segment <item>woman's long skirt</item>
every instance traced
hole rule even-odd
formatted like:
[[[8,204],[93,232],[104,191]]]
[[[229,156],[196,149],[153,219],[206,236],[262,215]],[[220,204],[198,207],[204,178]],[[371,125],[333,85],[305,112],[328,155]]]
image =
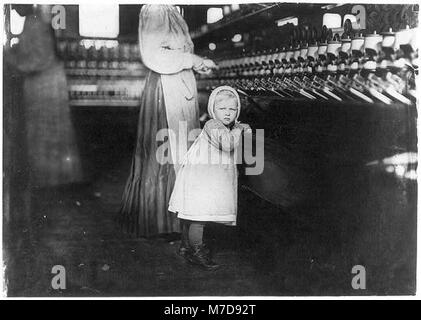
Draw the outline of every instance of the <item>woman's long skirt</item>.
[[[175,181],[175,173],[173,164],[167,163],[158,163],[156,155],[157,149],[162,142],[157,142],[156,135],[159,130],[168,128],[163,90],[160,75],[150,70],[147,76],[140,107],[136,147],[131,166],[131,171],[127,181],[123,195],[122,204],[119,215],[119,220],[125,231],[139,237],[148,237],[166,233],[180,232],[179,221],[176,216],[168,211],[168,204]]]

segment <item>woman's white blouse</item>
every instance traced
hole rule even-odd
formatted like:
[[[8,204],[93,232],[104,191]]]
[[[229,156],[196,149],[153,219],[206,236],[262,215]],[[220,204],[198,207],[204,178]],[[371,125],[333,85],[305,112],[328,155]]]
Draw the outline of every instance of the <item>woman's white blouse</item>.
[[[177,73],[185,69],[191,69],[193,65],[193,44],[190,37],[187,25],[182,17],[174,7],[169,5],[145,5],[141,8],[139,23],[139,47],[142,60],[146,67],[160,74],[172,74]]]

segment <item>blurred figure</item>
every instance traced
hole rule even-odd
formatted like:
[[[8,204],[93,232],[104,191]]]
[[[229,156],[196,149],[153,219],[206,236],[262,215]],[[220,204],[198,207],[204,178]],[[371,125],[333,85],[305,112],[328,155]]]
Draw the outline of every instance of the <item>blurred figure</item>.
[[[29,172],[29,181],[32,188],[38,188],[55,186],[78,182],[82,182],[82,175],[81,164],[75,140],[75,136],[70,113],[66,77],[63,62],[57,58],[54,31],[51,26],[51,6],[47,5],[32,6],[28,5],[17,5],[13,7],[22,16],[26,16],[23,32],[19,37],[19,43],[4,53],[6,63],[10,63],[24,75],[23,92],[24,117],[26,136],[27,161]]]
[[[189,34],[187,24],[175,7],[168,5],[144,5],[141,10],[139,18],[139,44],[141,57],[144,64],[149,69],[141,102],[138,127],[138,135],[136,147],[132,162],[131,171],[125,187],[119,218],[125,230],[138,236],[148,237],[164,233],[180,232],[180,223],[175,214],[169,213],[167,209],[169,200],[175,181],[175,175],[179,166],[177,162],[185,156],[178,148],[179,138],[187,140],[187,135],[191,130],[200,128],[199,120],[196,82],[193,72],[208,73],[216,65],[210,60],[201,58],[193,54],[193,44]],[[156,137],[158,130],[169,128],[175,135],[169,137],[169,153],[173,163],[163,163],[162,159],[157,159],[157,150],[159,146]],[[187,132],[178,138],[179,127],[187,123]],[[187,142],[187,146],[192,143]]]

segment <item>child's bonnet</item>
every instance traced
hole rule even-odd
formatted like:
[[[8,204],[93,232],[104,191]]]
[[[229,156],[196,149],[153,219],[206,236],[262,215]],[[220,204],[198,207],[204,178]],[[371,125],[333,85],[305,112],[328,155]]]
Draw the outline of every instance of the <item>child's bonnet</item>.
[[[208,102],[208,112],[209,116],[213,119],[215,119],[214,107],[216,98],[219,93],[223,91],[227,91],[233,94],[237,101],[237,105],[238,109],[237,114],[235,121],[237,121],[239,117],[241,108],[241,102],[238,94],[236,90],[233,88],[229,86],[220,86],[213,90],[211,94],[210,95]]]
[[[215,153],[210,153],[204,151],[208,150],[208,144],[204,145],[202,141],[210,141],[212,135],[211,130],[218,130],[218,128],[225,127],[220,121],[215,119],[214,108],[215,100],[218,94],[223,91],[227,91],[233,94],[237,101],[238,109],[235,121],[238,119],[240,112],[240,99],[238,94],[235,89],[229,86],[221,86],[213,90],[209,97],[208,108],[208,112],[210,116],[213,120],[209,120],[205,125],[205,127],[197,137],[183,159],[182,166],[189,162],[192,164],[196,164],[201,163],[201,164],[216,163],[231,163],[232,160],[227,159],[231,157],[229,154],[223,154],[221,158],[228,158],[226,159],[220,159],[220,155]],[[227,127],[225,130],[229,130]],[[205,131],[211,131],[209,132],[205,132]]]

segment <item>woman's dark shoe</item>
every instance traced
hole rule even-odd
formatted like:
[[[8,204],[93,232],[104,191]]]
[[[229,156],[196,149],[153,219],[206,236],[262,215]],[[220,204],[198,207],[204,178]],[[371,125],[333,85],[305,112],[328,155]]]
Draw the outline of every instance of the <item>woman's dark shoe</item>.
[[[198,265],[208,270],[213,270],[218,269],[219,265],[212,261],[210,257],[209,251],[204,245],[200,245],[198,246],[193,246],[192,245],[190,254],[187,257],[188,261],[192,263],[193,264]]]

